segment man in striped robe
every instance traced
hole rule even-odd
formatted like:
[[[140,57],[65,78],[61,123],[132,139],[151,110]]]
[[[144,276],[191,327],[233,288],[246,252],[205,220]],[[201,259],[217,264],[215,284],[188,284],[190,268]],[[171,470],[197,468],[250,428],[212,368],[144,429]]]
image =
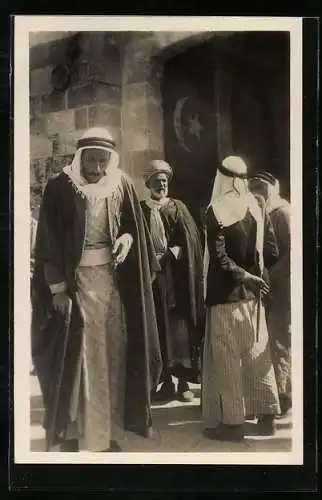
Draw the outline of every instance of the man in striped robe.
[[[206,279],[206,326],[203,359],[202,392],[202,414],[205,427],[205,435],[211,439],[234,441],[244,439],[246,415],[258,415],[257,432],[264,435],[274,434],[275,430],[274,418],[280,411],[275,375],[270,353],[265,315],[262,298],[268,292],[266,268],[271,267],[276,261],[278,252],[272,227],[268,215],[264,219],[256,198],[247,190],[247,167],[241,158],[232,156],[227,158],[218,169],[215,180],[212,197],[206,215],[205,273]]]

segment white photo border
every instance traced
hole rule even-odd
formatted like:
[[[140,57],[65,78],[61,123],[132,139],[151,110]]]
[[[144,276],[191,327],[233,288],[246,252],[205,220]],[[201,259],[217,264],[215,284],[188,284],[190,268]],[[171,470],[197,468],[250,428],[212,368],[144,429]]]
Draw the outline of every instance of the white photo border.
[[[14,462],[18,464],[158,464],[198,464],[303,465],[303,293],[302,246],[302,18],[286,17],[197,17],[77,16],[14,16],[14,245],[14,431]],[[39,31],[230,31],[290,31],[290,178],[292,215],[291,220],[291,270],[292,336],[292,376],[293,410],[292,451],[285,452],[217,453],[129,453],[105,454],[82,452],[76,454],[30,451],[30,409],[29,364],[30,338],[27,334],[30,323],[30,257],[30,190],[29,145],[30,141],[29,122],[29,33]]]

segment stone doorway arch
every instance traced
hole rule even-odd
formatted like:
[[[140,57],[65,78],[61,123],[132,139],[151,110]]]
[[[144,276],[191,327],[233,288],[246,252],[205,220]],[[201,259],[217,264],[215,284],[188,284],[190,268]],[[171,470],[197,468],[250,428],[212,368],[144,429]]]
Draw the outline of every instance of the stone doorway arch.
[[[208,42],[213,43],[216,47],[216,65],[214,82],[216,103],[215,108],[217,127],[216,136],[219,159],[233,152],[248,156],[253,169],[267,168],[279,178],[283,195],[289,197],[289,129],[290,125],[289,108],[289,37],[287,33],[269,32],[265,33],[203,32],[136,32],[125,38],[123,47],[122,150],[125,170],[131,174],[134,179],[140,198],[144,198],[147,194],[142,177],[146,163],[151,157],[164,159],[165,151],[164,146],[162,88],[163,72],[166,61],[189,49]],[[240,108],[236,113],[235,107]]]

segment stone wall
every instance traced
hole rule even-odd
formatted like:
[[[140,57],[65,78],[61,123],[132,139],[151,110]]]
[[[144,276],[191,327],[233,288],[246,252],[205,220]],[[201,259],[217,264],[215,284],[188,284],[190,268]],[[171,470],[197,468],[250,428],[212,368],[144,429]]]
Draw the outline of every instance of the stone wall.
[[[57,173],[70,161],[75,150],[76,141],[88,127],[99,125],[108,126],[121,151],[121,50],[119,40],[107,33],[83,33],[76,39],[72,36],[32,47],[30,51],[30,143],[31,177],[31,201],[32,209],[39,201],[39,194],[49,178]],[[65,91],[54,91],[51,82],[51,74],[54,67],[59,64],[66,64],[70,66],[70,83]],[[71,43],[76,41],[77,47],[71,55]]]
[[[32,205],[39,203],[39,196],[48,178],[57,173],[70,161],[75,150],[75,143],[86,128],[97,125],[106,125],[116,139],[121,159],[121,168],[133,177],[140,198],[145,198],[146,192],[142,178],[144,167],[150,158],[162,158],[164,154],[163,127],[163,114],[161,98],[161,87],[163,62],[166,58],[199,40],[207,39],[210,35],[191,32],[132,32],[124,33],[82,32],[52,41],[32,46],[30,50],[30,126],[31,180]],[[51,82],[52,71],[55,66],[67,62],[71,69],[71,79],[66,91],[54,91]]]
[[[35,45],[30,49],[30,122],[31,178],[32,204],[38,203],[41,192],[48,178],[57,173],[70,161],[75,150],[75,144],[80,135],[89,127],[97,125],[107,126],[116,139],[121,159],[121,168],[133,178],[139,196],[142,200],[148,194],[143,181],[144,168],[150,158],[164,158],[163,112],[161,88],[165,61],[190,47],[214,38],[214,33],[210,32],[135,32],[81,32],[46,43]],[[217,143],[219,156],[223,157],[233,149],[232,130],[231,87],[233,83],[227,61],[227,55],[224,50],[221,55],[217,53],[214,79],[216,102],[214,107],[217,117]],[[51,80],[52,71],[55,66],[67,62],[71,69],[70,81],[65,91],[53,91]],[[225,47],[228,35],[216,33],[216,39]]]

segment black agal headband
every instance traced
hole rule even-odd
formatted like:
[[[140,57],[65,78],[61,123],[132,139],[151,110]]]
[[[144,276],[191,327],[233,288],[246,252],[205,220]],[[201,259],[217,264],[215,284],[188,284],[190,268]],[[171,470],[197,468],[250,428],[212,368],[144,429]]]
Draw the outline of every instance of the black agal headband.
[[[90,146],[93,147],[101,147],[111,149],[115,149],[116,145],[116,143],[111,137],[111,139],[96,137],[86,137],[78,140],[77,145],[77,149]]]
[[[242,174],[233,172],[221,165],[218,167],[219,172],[228,177],[235,178],[247,179],[248,178],[248,174],[246,173]]]

